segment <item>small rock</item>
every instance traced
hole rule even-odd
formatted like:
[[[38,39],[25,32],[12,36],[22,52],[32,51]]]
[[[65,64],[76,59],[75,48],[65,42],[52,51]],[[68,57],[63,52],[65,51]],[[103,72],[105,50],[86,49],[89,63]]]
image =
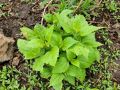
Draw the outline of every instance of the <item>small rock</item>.
[[[20,60],[19,57],[14,57],[12,63],[13,66],[18,66]]]
[[[20,53],[17,52],[16,51],[15,56],[12,61],[12,65],[14,66],[18,66],[18,65],[20,61]]]

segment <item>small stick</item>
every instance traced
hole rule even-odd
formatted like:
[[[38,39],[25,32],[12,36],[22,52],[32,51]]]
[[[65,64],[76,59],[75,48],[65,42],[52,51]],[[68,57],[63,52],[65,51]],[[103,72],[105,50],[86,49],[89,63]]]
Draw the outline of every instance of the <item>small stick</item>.
[[[96,4],[92,9],[91,7],[90,11],[91,11],[98,7],[99,7],[102,2],[102,0],[100,0],[98,3],[98,5],[96,1],[97,6]]]
[[[47,8],[52,2],[54,0],[50,0],[46,6],[45,7],[42,14],[41,25],[43,25],[43,17],[45,14],[45,12]]]
[[[80,0],[79,4],[78,5],[74,11],[74,13],[78,10],[83,1],[84,0]]]

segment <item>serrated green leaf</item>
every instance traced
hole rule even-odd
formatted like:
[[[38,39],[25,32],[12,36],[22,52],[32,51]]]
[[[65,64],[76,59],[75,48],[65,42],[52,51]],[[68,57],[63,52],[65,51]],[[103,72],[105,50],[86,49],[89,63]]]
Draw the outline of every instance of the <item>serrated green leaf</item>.
[[[55,65],[57,61],[57,59],[59,55],[59,48],[56,46],[54,47],[44,55],[36,59],[33,65],[33,69],[39,71],[41,71],[42,73],[43,69],[44,64],[48,64],[52,66],[56,66]]]
[[[96,49],[95,51],[96,59],[99,63],[100,60],[100,52]]]
[[[59,58],[59,48],[56,46],[54,46],[51,50],[51,51],[46,53],[47,62],[46,63],[52,66],[56,66],[55,65],[57,61],[58,56]]]
[[[52,73],[52,68],[50,67],[44,67],[41,73],[41,77],[45,78],[49,78],[52,74],[51,71]]]
[[[43,40],[44,40],[45,30],[46,28],[40,24],[36,24],[34,27],[34,32],[37,37]]]
[[[71,64],[77,67],[81,66],[80,65],[80,61],[77,59],[73,59],[69,62],[71,62]]]
[[[77,58],[80,62],[80,67],[85,68],[86,68],[90,67],[91,63],[89,63],[89,59],[84,57],[85,56],[78,56],[78,58]]]
[[[85,78],[86,74],[85,69],[77,67],[73,65],[70,65],[68,71],[66,72],[68,76],[69,75],[75,77],[81,81],[82,83]]]
[[[63,40],[63,44],[62,48],[64,51],[71,47],[73,45],[77,43],[78,41],[77,42],[74,38],[70,37],[68,37]]]
[[[90,49],[91,52],[89,54],[89,59],[92,64],[95,60],[100,59],[100,55],[98,50],[93,48]]]
[[[47,15],[46,13],[43,17],[46,21],[50,23],[53,22],[53,15],[49,13]]]
[[[63,10],[60,14],[62,16],[66,16],[72,13],[74,11],[67,9]]]
[[[55,85],[52,87],[56,90],[62,90],[63,83],[60,83]]]
[[[37,23],[34,27],[34,32],[39,36],[43,34],[42,30],[43,32],[46,28],[40,24]]]
[[[18,47],[20,52],[23,53],[24,57],[25,55],[25,59],[32,59],[39,56],[40,54],[41,56],[41,49],[44,45],[43,41],[42,41],[39,39],[32,39],[31,41],[27,41],[25,40],[19,39],[17,42]]]
[[[53,69],[52,73],[62,73],[66,72],[69,67],[69,63],[65,57],[60,57],[60,58],[57,62],[54,68]]]
[[[75,85],[75,77],[67,75],[66,75],[64,79],[68,82],[73,85]]]
[[[25,38],[29,40],[33,38],[36,38],[34,31],[27,27],[23,27],[19,29],[21,30],[21,32]]]
[[[80,24],[81,21],[75,16],[76,17],[72,19],[72,26],[73,30],[77,33],[79,32],[81,27]]]
[[[80,36],[85,36],[91,34],[91,33],[100,29],[104,27],[98,27],[91,25],[86,25],[88,26],[83,26],[80,30]]]
[[[70,33],[72,32],[71,22],[69,17],[67,15],[71,13],[73,11],[69,10],[63,10],[60,14],[56,13],[56,16],[60,25],[64,30],[65,32]]]
[[[80,40],[84,43],[90,42],[91,41],[95,41],[96,40],[95,37],[95,33],[90,33],[92,34],[88,34],[87,36],[82,37],[82,40]]]
[[[99,42],[92,42],[94,43],[93,47],[98,47],[104,45]]]
[[[48,42],[48,44],[51,40],[52,34],[53,34],[54,26],[53,25],[51,26],[45,30],[45,38]]]
[[[53,32],[52,36],[51,40],[52,39],[50,43],[50,44],[52,47],[55,46],[61,47],[62,43],[62,35],[57,32]]]
[[[34,68],[32,69],[38,71],[43,72],[43,67],[46,62],[46,58],[45,60],[44,56],[42,56],[40,57],[35,59],[35,63],[34,61],[32,68]]]
[[[38,33],[39,35],[41,31],[45,30],[45,27],[40,24],[37,23],[34,27],[34,31]]]
[[[50,86],[53,86],[55,90],[61,90],[62,88],[62,80],[64,79],[64,75],[62,74],[53,74],[51,77],[50,82]]]
[[[88,23],[83,15],[76,15],[75,17],[71,19],[72,21],[72,26],[73,30],[77,33],[80,32],[81,28],[84,26],[88,26]]]
[[[81,56],[78,57],[78,58],[80,61],[80,66],[83,68],[87,68],[91,66],[95,60],[99,59],[100,55],[99,57],[99,54],[98,50],[91,48],[90,49],[89,55],[87,60],[85,57]]]
[[[77,43],[77,44],[70,48],[68,49],[76,55],[76,56],[81,55],[82,55],[87,58],[88,58],[89,50],[86,46],[85,48],[82,44]]]
[[[67,59],[70,61],[76,57],[76,55],[72,52],[69,50],[67,50],[66,53]]]
[[[96,41],[95,38],[95,33],[92,33],[84,37],[82,37],[82,43],[86,45],[87,46],[97,47],[102,45],[102,44]]]
[[[28,42],[27,47],[32,49],[33,48],[43,48],[44,46],[44,42],[40,39],[33,39],[29,41]]]

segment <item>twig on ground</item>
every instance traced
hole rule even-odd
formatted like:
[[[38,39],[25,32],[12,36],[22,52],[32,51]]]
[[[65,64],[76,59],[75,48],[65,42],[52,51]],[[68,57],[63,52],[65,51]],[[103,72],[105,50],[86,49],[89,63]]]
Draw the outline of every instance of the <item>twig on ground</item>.
[[[78,5],[74,11],[74,13],[78,10],[83,1],[84,0],[80,0],[80,3],[79,1]]]
[[[101,0],[97,2],[96,1],[96,5],[94,7],[89,10],[92,11],[96,8],[99,7],[102,2],[102,0]]]
[[[43,25],[43,17],[45,14],[47,7],[51,4],[53,0],[50,0],[46,6],[45,7],[42,14],[41,25]]]

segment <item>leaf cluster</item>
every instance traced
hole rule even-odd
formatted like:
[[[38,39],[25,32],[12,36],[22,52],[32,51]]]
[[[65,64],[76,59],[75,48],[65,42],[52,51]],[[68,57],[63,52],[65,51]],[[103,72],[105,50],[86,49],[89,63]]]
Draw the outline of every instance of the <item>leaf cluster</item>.
[[[86,74],[86,68],[89,68],[93,63],[95,60],[99,60],[100,55],[99,54],[99,50],[98,52],[97,47],[101,45],[99,42],[96,42],[95,37],[95,31],[102,28],[98,27],[91,25],[90,26],[83,15],[79,15],[71,16],[72,11],[65,9],[67,10],[63,10],[61,13],[47,14],[43,17],[48,23],[46,27],[37,23],[34,27],[32,31],[29,27],[22,27],[21,30],[22,33],[26,39],[19,39],[17,42],[18,47],[20,52],[24,55],[25,59],[34,59],[33,68],[34,70],[39,71],[40,71],[42,77],[45,78],[50,78],[50,86],[53,86],[55,90],[61,90],[62,86],[62,81],[64,80],[74,85],[75,83],[75,79],[79,80],[82,82],[84,81]]]

